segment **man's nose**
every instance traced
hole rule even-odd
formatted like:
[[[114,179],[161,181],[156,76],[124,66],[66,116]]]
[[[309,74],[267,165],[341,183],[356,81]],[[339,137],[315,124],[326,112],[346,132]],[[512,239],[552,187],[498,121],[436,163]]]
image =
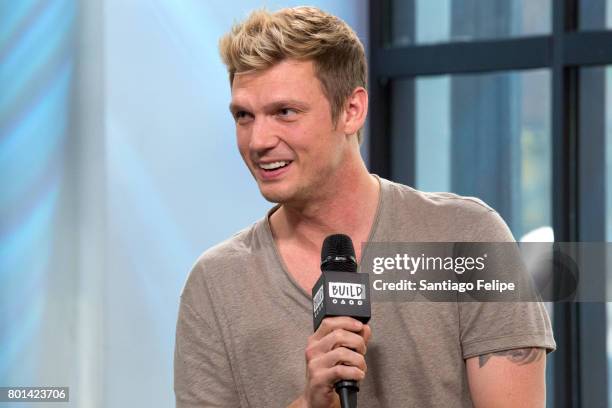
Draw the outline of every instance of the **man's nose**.
[[[252,151],[264,151],[273,148],[278,142],[278,136],[273,127],[269,122],[268,118],[262,117],[254,119],[249,146]]]

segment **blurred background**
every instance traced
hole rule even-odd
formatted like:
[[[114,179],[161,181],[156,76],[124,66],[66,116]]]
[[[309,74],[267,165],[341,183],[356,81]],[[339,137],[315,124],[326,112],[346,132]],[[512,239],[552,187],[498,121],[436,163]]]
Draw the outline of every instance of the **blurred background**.
[[[70,403],[49,406],[100,407],[173,407],[172,370],[175,325],[180,291],[193,262],[202,251],[261,218],[271,205],[261,198],[235,147],[234,126],[228,110],[230,95],[226,71],[218,56],[217,39],[255,8],[275,9],[304,3],[291,1],[147,0],[0,0],[0,386],[70,386]],[[371,111],[362,152],[372,172],[426,191],[448,191],[480,197],[500,212],[519,241],[612,241],[612,0],[322,0],[308,2],[339,16],[355,29],[369,51]],[[605,303],[575,304],[549,304],[559,350],[548,358],[548,407],[608,407],[611,402],[608,371],[612,364],[612,309]],[[602,270],[590,284],[612,294],[612,275]]]

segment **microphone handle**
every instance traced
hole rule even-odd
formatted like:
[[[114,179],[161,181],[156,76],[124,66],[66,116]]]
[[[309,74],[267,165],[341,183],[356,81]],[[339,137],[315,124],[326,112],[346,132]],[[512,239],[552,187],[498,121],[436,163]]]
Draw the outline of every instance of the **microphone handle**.
[[[340,398],[340,402],[341,408],[357,408],[357,392],[359,391],[359,387],[356,381],[352,380],[343,380],[335,383],[335,389],[338,394]]]

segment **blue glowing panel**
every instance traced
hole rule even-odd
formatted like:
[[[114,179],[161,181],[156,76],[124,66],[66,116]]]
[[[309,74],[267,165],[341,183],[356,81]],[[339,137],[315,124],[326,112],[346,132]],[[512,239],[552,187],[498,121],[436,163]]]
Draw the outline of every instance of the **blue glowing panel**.
[[[63,318],[51,312],[56,301],[50,289],[58,271],[56,247],[62,238],[58,226],[62,190],[65,183],[65,153],[70,116],[72,84],[74,73],[73,39],[74,35],[75,5],[73,0],[37,1],[0,2],[0,277],[0,385],[17,384],[21,385],[38,384],[51,379],[43,374],[54,369],[59,379],[72,368],[71,360],[59,366],[44,357],[48,352],[47,345],[64,342],[68,345],[72,333],[54,333],[48,322]]]

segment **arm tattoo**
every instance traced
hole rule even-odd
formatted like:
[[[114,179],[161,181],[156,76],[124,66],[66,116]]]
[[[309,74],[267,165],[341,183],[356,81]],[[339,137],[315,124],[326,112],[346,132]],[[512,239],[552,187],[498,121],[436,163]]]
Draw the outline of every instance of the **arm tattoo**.
[[[479,356],[479,367],[481,368],[488,362],[491,357],[496,356],[504,356],[510,361],[518,365],[525,365],[540,360],[544,353],[544,349],[540,348],[523,348],[517,349],[505,350],[493,353],[482,355]]]

